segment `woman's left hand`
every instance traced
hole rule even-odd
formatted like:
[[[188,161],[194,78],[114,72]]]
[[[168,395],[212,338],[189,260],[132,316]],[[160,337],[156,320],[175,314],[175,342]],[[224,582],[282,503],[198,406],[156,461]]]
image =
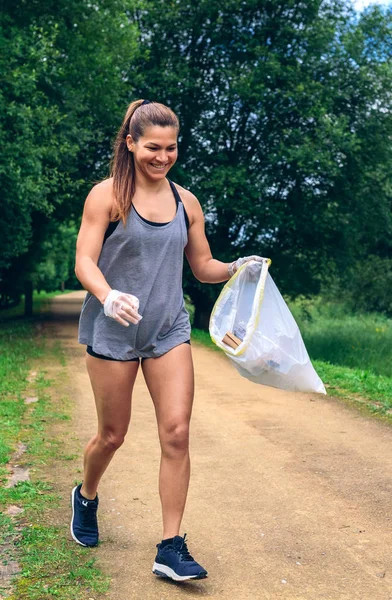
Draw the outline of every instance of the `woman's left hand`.
[[[253,255],[251,256],[243,257],[239,258],[231,263],[228,268],[228,271],[231,278],[243,264],[252,260],[258,262],[263,262],[268,260],[268,259],[257,255]]]

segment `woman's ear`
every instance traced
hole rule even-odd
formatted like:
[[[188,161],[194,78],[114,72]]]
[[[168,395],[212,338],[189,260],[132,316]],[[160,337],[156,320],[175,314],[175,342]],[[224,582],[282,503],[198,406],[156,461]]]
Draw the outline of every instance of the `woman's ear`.
[[[133,152],[134,148],[134,145],[132,137],[129,133],[126,137],[126,141],[127,147],[129,151]]]

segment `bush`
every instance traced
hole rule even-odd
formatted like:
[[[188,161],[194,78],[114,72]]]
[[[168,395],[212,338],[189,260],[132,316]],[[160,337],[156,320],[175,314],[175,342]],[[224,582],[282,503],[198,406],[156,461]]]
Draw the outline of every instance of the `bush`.
[[[367,259],[357,262],[354,268],[350,269],[337,290],[337,294],[347,302],[353,312],[381,312],[388,316],[392,317],[392,259],[384,258],[374,255],[370,255]]]
[[[378,375],[392,376],[392,320],[380,313],[352,313],[350,303],[327,301],[322,295],[312,298],[299,297],[294,301],[288,301],[290,309],[299,326],[310,357],[338,365],[369,370]]]

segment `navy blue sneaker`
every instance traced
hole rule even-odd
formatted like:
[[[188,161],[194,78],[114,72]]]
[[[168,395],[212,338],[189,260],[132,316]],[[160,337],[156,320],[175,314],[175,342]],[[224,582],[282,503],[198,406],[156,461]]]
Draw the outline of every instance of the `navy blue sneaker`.
[[[153,573],[159,576],[172,579],[176,581],[182,581],[190,579],[201,579],[206,578],[208,574],[206,570],[198,564],[190,554],[187,547],[186,541],[186,533],[184,537],[176,536],[167,542],[163,541],[156,546],[158,550],[153,567]]]
[[[71,498],[72,502],[72,517],[70,529],[73,539],[79,544],[83,546],[89,547],[97,545],[99,536],[97,519],[98,499],[98,494],[94,500],[85,499],[80,493],[80,490],[83,484],[80,484],[73,489]]]

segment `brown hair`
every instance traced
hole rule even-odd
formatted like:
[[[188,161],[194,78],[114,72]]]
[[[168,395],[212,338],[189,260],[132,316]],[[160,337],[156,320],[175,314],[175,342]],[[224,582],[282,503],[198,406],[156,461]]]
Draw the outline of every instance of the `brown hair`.
[[[124,225],[132,205],[132,199],[135,193],[135,169],[133,153],[129,151],[126,142],[126,136],[130,134],[136,143],[149,126],[174,127],[179,133],[179,121],[175,113],[169,108],[163,104],[155,102],[141,105],[145,100],[136,100],[129,105],[120,129],[117,134],[114,144],[114,154],[111,166],[110,175],[113,179],[113,187],[115,202],[111,216],[111,221],[122,220]]]

